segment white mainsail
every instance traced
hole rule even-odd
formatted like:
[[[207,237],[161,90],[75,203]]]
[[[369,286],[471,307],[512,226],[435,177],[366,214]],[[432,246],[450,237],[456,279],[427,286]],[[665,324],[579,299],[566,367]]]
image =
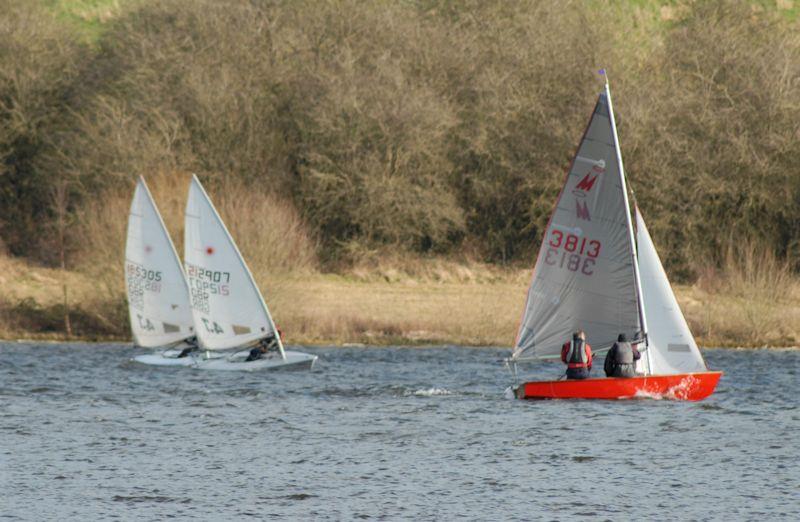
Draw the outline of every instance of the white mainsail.
[[[707,367],[673,293],[669,282],[639,209],[635,208],[638,251],[638,259],[642,288],[642,298],[648,320],[648,340],[650,363],[650,373],[660,375],[706,371]]]
[[[173,345],[194,335],[188,288],[181,264],[165,226],[144,180],[140,178],[136,187],[130,210],[127,231],[125,276],[131,328],[136,345],[149,348]]]
[[[185,264],[190,290],[192,311],[194,315],[198,339],[204,349],[217,350],[241,347],[271,335],[275,332],[274,324],[260,292],[236,245],[196,176],[192,176],[185,216]],[[281,345],[281,355],[285,356]]]
[[[644,329],[638,294],[632,228],[622,165],[617,143],[609,90],[607,85],[605,92],[601,93],[557,201],[556,207],[545,229],[514,350],[512,360],[558,357],[562,344],[570,339],[572,332],[582,328],[587,334],[587,341],[596,349],[606,349],[624,332],[631,340],[641,335]]]

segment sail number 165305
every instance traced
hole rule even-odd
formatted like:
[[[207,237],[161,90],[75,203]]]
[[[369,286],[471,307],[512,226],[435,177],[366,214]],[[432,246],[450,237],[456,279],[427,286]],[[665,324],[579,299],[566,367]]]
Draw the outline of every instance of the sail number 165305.
[[[581,238],[573,234],[556,229],[552,229],[544,261],[548,265],[564,268],[574,272],[579,271],[586,275],[592,275],[595,259],[600,255],[601,243],[596,240],[592,240],[585,237]]]

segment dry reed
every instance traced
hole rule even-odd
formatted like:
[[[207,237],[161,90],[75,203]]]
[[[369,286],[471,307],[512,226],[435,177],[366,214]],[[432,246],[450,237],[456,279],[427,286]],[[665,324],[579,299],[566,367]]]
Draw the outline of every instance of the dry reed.
[[[289,343],[336,344],[358,342],[368,344],[398,343],[403,344],[435,343],[508,346],[513,342],[530,274],[528,270],[499,270],[478,265],[424,259],[392,265],[384,261],[378,265],[356,267],[343,275],[323,274],[313,271],[281,277],[279,282],[267,276],[259,281],[276,320],[285,332]],[[800,280],[790,278],[772,289],[754,287],[753,278],[742,288],[736,281],[748,280],[744,274],[731,277],[719,273],[705,276],[696,286],[676,285],[675,292],[698,343],[704,346],[796,346],[800,340]],[[4,337],[61,337],[59,318],[60,281],[67,281],[76,300],[75,314],[80,338],[93,338],[110,335],[120,339],[128,339],[126,310],[121,282],[107,294],[98,294],[98,278],[82,273],[35,267],[18,260],[0,257],[0,269],[10,276],[2,281],[5,292],[0,301],[0,334]],[[767,280],[781,280],[774,276]]]
[[[277,197],[265,187],[248,185],[238,180],[225,180],[216,184],[212,179],[205,188],[245,258],[254,260],[254,265],[266,265],[265,270],[278,273],[307,271],[315,267],[314,244],[293,206]],[[86,269],[99,266],[111,268],[119,265],[124,252],[125,230],[133,189],[130,185],[124,189],[114,188],[100,194],[87,204],[79,220],[76,237],[83,241],[83,257],[79,257],[77,265]],[[157,172],[144,177],[178,252],[182,253],[184,213],[190,175],[176,172]]]
[[[800,340],[800,281],[792,271],[789,261],[779,259],[760,242],[743,240],[738,242],[731,241],[726,249],[722,270],[706,266],[696,284],[694,290],[695,298],[703,301],[702,307],[694,307],[689,315],[696,330],[707,342],[729,345],[796,345]]]

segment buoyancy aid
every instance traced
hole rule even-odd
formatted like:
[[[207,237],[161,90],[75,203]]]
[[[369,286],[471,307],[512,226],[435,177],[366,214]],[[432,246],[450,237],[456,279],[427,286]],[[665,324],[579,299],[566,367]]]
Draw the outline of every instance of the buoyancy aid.
[[[568,368],[584,368],[588,367],[589,357],[586,351],[585,341],[581,339],[574,339],[570,341],[569,348],[566,357]]]
[[[620,365],[622,364],[631,365],[635,363],[633,349],[629,342],[616,342],[616,350],[614,355],[615,363]]]

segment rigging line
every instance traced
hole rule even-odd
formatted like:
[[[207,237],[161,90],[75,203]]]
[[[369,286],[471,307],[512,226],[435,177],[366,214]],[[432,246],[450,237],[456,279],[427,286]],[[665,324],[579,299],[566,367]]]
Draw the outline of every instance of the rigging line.
[[[617,160],[619,168],[619,176],[623,187],[623,196],[625,205],[626,221],[630,236],[631,256],[634,262],[634,276],[637,298],[639,301],[639,312],[641,325],[646,341],[648,329],[647,326],[646,314],[642,297],[641,281],[638,266],[638,249],[635,240],[630,205],[628,200],[627,187],[627,183],[617,131],[616,124],[608,81],[608,77],[606,76],[605,92],[609,115],[609,121],[611,126]],[[647,361],[648,373],[652,374],[652,364],[648,351]]]
[[[635,195],[635,191],[630,183],[628,183],[628,177],[626,173],[624,173],[627,188],[630,192],[632,204],[633,203],[634,214],[639,213],[637,200]],[[644,329],[642,330],[643,337],[642,342],[644,345],[644,349],[641,349],[640,352],[646,352],[649,347],[649,332]],[[636,219],[633,219],[632,225],[638,239],[638,223]],[[637,241],[636,255],[638,264],[639,256],[639,252],[638,243]],[[651,365],[650,356],[648,352],[647,360],[649,366]]]
[[[518,384],[517,366],[516,362],[510,358],[505,358],[504,361],[506,367],[511,374],[514,385],[515,386],[519,385]]]

